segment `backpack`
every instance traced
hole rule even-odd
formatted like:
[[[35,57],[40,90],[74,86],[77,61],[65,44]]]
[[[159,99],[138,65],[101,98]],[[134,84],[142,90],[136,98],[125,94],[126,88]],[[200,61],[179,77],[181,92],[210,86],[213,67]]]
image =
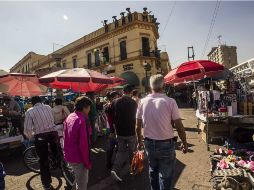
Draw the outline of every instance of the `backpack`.
[[[5,183],[4,178],[6,175],[5,171],[4,170],[3,164],[0,162],[0,190],[4,190],[5,188]]]

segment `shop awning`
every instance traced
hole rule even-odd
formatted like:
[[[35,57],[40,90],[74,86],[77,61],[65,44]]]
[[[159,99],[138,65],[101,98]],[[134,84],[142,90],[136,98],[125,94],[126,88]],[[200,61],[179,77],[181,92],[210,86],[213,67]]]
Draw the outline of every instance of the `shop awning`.
[[[119,76],[122,78],[126,80],[128,84],[136,86],[139,86],[140,82],[138,76],[133,72],[129,71],[124,73],[123,73]]]

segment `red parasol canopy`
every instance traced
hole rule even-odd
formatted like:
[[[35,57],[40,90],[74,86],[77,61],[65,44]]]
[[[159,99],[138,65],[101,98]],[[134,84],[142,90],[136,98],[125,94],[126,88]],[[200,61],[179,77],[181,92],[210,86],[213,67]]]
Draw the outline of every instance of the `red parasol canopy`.
[[[172,83],[170,84],[176,83],[180,83],[188,81],[198,80],[206,77],[210,77],[215,75],[219,72],[224,70],[224,66],[214,62],[206,60],[197,60],[195,61],[185,62],[178,67],[172,70],[164,77],[165,81],[165,83]]]
[[[113,83],[114,84],[110,84],[106,87],[109,88],[113,88],[120,85],[126,84],[128,82],[124,79],[119,77],[112,76],[114,77],[109,77],[112,79]]]
[[[5,75],[0,76],[0,91],[13,96],[25,96],[29,97],[32,96],[45,94],[47,90],[47,88],[39,83],[37,75],[31,74],[30,74],[10,73]]]
[[[95,92],[97,92],[107,89],[111,89],[117,86],[119,86],[127,83],[128,82],[124,79],[119,77],[111,76],[110,78],[113,82],[113,84],[110,84],[97,86]]]
[[[101,88],[102,85],[111,84],[114,82],[111,79],[111,78],[96,71],[91,70],[82,68],[76,68],[74,69],[67,69],[54,72],[44,76],[39,79],[39,80],[42,84],[52,87],[50,88],[65,89],[71,89],[76,92],[80,92],[97,91]]]

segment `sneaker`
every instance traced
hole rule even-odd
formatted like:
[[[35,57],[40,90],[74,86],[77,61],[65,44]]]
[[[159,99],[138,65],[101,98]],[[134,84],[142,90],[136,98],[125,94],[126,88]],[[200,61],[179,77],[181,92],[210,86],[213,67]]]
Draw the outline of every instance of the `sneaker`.
[[[121,181],[119,182],[123,181],[117,174],[113,169],[111,172],[111,176],[118,181]]]

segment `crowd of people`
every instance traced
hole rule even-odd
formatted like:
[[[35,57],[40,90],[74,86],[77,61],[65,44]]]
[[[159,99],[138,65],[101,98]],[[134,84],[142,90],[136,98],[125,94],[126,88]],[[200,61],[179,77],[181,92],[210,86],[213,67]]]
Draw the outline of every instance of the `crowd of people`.
[[[152,190],[169,190],[173,188],[173,182],[175,158],[175,141],[173,127],[177,130],[179,136],[182,141],[182,150],[185,154],[188,148],[184,129],[175,99],[170,98],[164,94],[164,81],[162,75],[155,75],[150,77],[150,81],[151,93],[141,99],[138,92],[130,85],[125,85],[122,93],[114,91],[108,92],[106,96],[107,101],[103,104],[100,97],[95,98],[95,93],[89,92],[84,96],[80,96],[75,99],[74,110],[69,110],[63,103],[62,99],[55,99],[53,108],[42,102],[41,98],[37,96],[31,98],[32,107],[25,112],[24,135],[29,139],[34,139],[37,153],[39,157],[41,181],[45,190],[52,189],[48,157],[48,144],[57,159],[58,151],[57,146],[59,142],[59,135],[62,135],[64,140],[63,146],[64,158],[71,166],[75,176],[75,185],[77,190],[86,190],[88,182],[89,170],[92,166],[90,151],[92,146],[96,141],[98,134],[98,113],[103,112],[106,117],[104,125],[108,134],[106,161],[105,165],[111,172],[112,177],[116,180],[120,182],[124,180],[123,169],[126,165],[130,165],[133,154],[136,150],[144,149],[147,155],[149,163],[149,174]],[[116,156],[113,158],[114,151],[116,151]],[[59,133],[59,129],[63,131]]]

